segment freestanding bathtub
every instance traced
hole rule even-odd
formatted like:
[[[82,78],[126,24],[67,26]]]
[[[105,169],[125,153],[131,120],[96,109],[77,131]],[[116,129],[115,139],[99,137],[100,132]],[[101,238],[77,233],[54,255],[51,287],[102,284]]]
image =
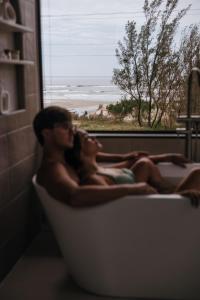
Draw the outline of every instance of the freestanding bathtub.
[[[168,195],[130,196],[124,197],[109,203],[88,208],[73,208],[54,199],[47,193],[45,189],[36,183],[36,177],[33,177],[33,183],[44,208],[70,272],[72,276],[79,286],[95,294],[120,297],[143,298],[184,299],[200,299],[200,210],[191,206],[189,199],[174,194]],[[164,176],[177,181],[191,169],[198,165],[188,165],[185,170],[171,164],[160,164],[159,168]]]

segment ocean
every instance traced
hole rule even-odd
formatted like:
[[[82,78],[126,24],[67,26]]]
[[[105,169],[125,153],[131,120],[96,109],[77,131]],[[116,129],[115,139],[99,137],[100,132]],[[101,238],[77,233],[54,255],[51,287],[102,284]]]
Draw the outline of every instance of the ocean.
[[[44,98],[44,106],[55,105],[62,105],[67,108],[72,112],[74,112],[81,116],[86,110],[88,114],[94,113],[98,109],[99,105],[105,106],[111,103],[115,103],[121,99],[121,93],[118,87],[112,84],[108,79],[104,78],[85,77],[83,78],[69,78],[65,81],[64,79],[57,81],[50,80],[44,84],[43,96]]]

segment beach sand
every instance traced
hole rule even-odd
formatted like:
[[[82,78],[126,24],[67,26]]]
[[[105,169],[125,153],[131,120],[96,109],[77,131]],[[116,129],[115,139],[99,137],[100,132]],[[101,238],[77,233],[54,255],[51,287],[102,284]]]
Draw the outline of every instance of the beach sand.
[[[109,104],[113,102],[109,101],[105,101],[97,100],[92,101],[82,100],[76,99],[78,100],[68,100],[60,101],[56,99],[55,100],[51,99],[52,100],[44,100],[44,107],[55,105],[58,106],[63,107],[69,110],[70,111],[76,111],[80,110],[83,111],[88,109],[89,111],[92,107],[94,112],[98,109],[99,105],[104,105],[104,106]]]

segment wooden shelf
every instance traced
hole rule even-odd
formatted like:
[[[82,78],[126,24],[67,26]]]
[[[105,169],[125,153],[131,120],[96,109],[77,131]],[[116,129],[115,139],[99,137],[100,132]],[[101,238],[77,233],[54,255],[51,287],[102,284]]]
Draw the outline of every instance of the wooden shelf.
[[[0,15],[0,41],[2,40],[0,47],[0,81],[2,81],[3,88],[9,93],[8,113],[4,113],[5,116],[23,112],[26,108],[26,84],[25,77],[28,70],[32,73],[32,70],[34,70],[35,58],[29,56],[30,52],[25,46],[29,41],[32,43],[33,34],[34,32],[34,27],[31,21],[31,24],[26,24],[33,27],[33,29],[27,26],[23,25],[19,14],[17,9],[14,15],[16,14],[17,23],[10,20],[4,18]],[[12,3],[16,2],[16,6],[21,6],[22,5],[20,0],[12,1]],[[24,39],[25,35],[26,34],[30,35],[28,39]],[[13,3],[13,8],[15,11],[15,6]]]
[[[34,65],[34,62],[33,61],[23,60],[17,60],[9,59],[11,60],[7,59],[0,59],[0,64],[5,64],[20,65]]]
[[[24,33],[27,32],[32,32],[34,31],[30,28],[16,23],[5,20],[1,18],[0,19],[0,31],[18,32]]]

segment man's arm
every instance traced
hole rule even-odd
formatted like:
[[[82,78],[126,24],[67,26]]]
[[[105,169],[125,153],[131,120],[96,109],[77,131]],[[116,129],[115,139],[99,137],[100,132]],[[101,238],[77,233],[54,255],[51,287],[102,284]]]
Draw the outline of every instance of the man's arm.
[[[157,192],[146,183],[141,183],[118,185],[114,185],[110,186],[102,185],[101,186],[95,185],[89,185],[81,186],[72,179],[62,164],[57,164],[51,168],[43,182],[44,187],[49,193],[51,195],[58,200],[67,203],[72,206],[76,207],[80,207],[89,206],[106,203],[116,199],[127,195],[138,194],[153,194]]]

